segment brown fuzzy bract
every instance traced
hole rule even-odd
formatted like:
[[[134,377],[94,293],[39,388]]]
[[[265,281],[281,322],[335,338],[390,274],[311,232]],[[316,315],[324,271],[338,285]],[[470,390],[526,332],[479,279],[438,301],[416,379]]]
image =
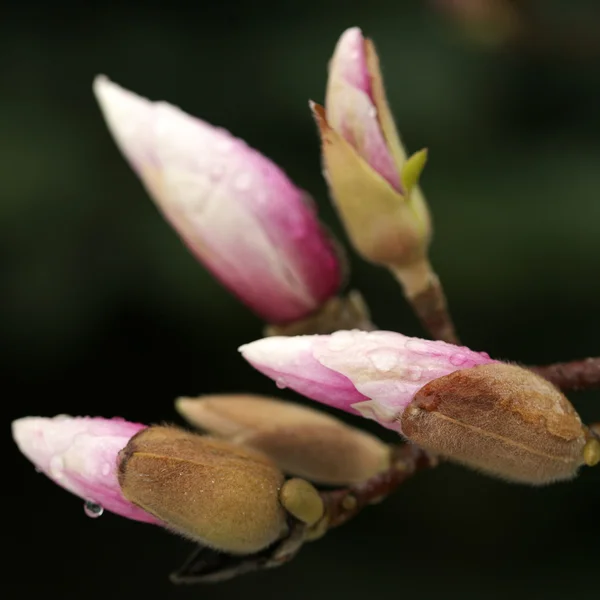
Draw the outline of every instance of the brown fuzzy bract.
[[[204,437],[175,428],[156,426],[143,430],[132,438],[119,455],[119,483],[126,498],[163,521],[174,530],[214,548],[233,553],[252,553],[267,547],[284,533],[286,525],[285,512],[279,502],[279,491],[284,479],[279,469],[264,455],[223,441]]]
[[[389,448],[376,437],[349,426],[326,414],[294,403],[257,395],[241,394],[179,399],[177,405],[178,409],[186,419],[196,426],[209,432],[263,452],[271,458],[286,472],[318,483],[334,485],[345,485],[364,481],[389,466],[390,454]]]
[[[461,370],[432,381],[420,390],[401,418],[402,431],[413,442],[434,453],[511,481],[535,484],[542,484],[573,478],[583,461],[583,448],[585,444],[585,432],[578,414],[564,395],[550,383],[528,370],[512,365],[495,363]]]

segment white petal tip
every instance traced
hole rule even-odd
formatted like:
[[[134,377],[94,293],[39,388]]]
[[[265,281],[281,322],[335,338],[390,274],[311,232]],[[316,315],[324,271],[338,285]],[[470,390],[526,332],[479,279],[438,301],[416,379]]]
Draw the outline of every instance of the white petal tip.
[[[240,352],[247,361],[254,364],[275,367],[295,362],[303,353],[311,350],[315,338],[320,337],[315,335],[291,336],[275,336],[261,339],[244,345],[239,348]]]

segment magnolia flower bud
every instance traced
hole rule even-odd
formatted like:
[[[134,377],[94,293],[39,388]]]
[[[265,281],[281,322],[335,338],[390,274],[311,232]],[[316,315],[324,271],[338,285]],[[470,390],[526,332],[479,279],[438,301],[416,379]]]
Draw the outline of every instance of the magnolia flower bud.
[[[120,454],[119,481],[124,496],[132,502],[163,521],[172,529],[205,545],[234,554],[254,553],[265,548],[282,536],[286,530],[286,514],[279,501],[279,492],[284,478],[278,468],[264,455],[237,445],[204,437],[171,427],[151,427],[132,438]]]
[[[261,451],[269,456],[286,472],[319,483],[333,485],[345,485],[364,481],[389,466],[390,452],[388,446],[372,435],[351,427],[336,419],[323,413],[294,403],[256,395],[239,394],[179,399],[176,404],[178,411],[193,425],[213,434]]]
[[[408,337],[395,332],[379,331],[368,332],[353,330],[324,335],[264,338],[241,347],[240,351],[246,360],[261,372],[275,380],[280,388],[286,386],[304,395],[327,405],[369,418],[390,429],[401,431],[400,417],[419,389],[434,379],[461,369],[494,362],[487,354],[439,341],[432,341]]]
[[[400,433],[426,450],[512,481],[540,484],[573,477],[582,462],[594,463],[594,445],[584,450],[586,436],[579,417],[567,399],[552,384],[526,369],[494,361],[487,355],[445,343],[409,338],[398,333],[349,331],[325,336],[301,336],[293,338],[266,338],[241,347],[242,354],[254,367],[278,382],[322,403],[362,415]]]
[[[350,28],[340,38],[330,63],[325,108],[311,102],[311,107],[321,135],[324,173],[334,201],[355,248],[369,261],[397,268],[406,268],[425,260],[431,235],[430,216],[418,183],[428,154],[423,150],[408,158],[400,140],[387,102],[376,52],[372,42],[363,38],[360,28]]]
[[[155,203],[195,256],[228,288],[261,317],[271,324],[285,324],[302,319],[316,311],[338,292],[342,277],[342,269],[336,248],[319,223],[314,206],[306,194],[295,186],[275,164],[226,131],[212,126],[165,102],[154,102],[127,91],[101,75],[94,81],[94,91],[109,128],[122,152],[138,175]]]
[[[528,370],[516,366],[497,363],[462,370],[434,380],[419,390],[401,418],[403,433],[412,441],[432,452],[510,481],[534,484],[542,484],[573,478],[584,461],[583,451],[586,443],[585,431],[578,415],[565,396],[549,382]]]
[[[148,523],[161,523],[158,519],[127,500],[121,492],[117,478],[117,458],[119,452],[135,434],[147,426],[121,420],[60,415],[53,418],[29,417],[18,419],[11,424],[13,437],[20,450],[38,469],[60,486],[83,499],[98,515],[104,509],[127,518]]]

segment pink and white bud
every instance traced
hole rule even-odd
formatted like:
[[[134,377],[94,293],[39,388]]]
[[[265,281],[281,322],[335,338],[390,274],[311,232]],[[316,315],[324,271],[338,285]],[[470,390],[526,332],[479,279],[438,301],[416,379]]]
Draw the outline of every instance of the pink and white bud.
[[[357,153],[398,192],[402,193],[403,189],[398,166],[383,132],[373,91],[372,79],[369,69],[364,36],[358,26],[346,30],[339,39],[330,62],[325,104],[326,115],[328,124],[353,146]]]
[[[280,387],[288,387],[307,397],[327,405],[374,420],[385,427],[401,432],[400,419],[404,410],[423,386],[436,379],[462,369],[496,362],[486,354],[443,342],[408,337],[398,333],[385,331],[368,332],[353,330],[324,335],[265,338],[240,347],[240,351],[246,360],[259,371],[275,380]]]
[[[27,417],[12,422],[12,435],[21,452],[42,472],[57,484],[88,502],[114,513],[130,519],[149,523],[162,524],[158,519],[126,500],[121,491],[117,476],[117,462],[118,454],[133,436],[147,426],[118,419],[109,419],[85,417],[71,417],[62,415],[53,418]]]
[[[325,105],[310,104],[321,137],[324,172],[332,197],[354,247],[367,260],[384,266],[405,269],[425,260],[431,235],[431,226],[428,208],[418,185],[419,178],[427,160],[427,150],[421,150],[408,158],[397,131],[387,100],[377,54],[371,41],[364,38],[360,29],[355,27],[345,31],[339,39],[330,62]]]
[[[153,102],[124,89],[100,75],[94,82],[94,91],[108,126],[118,146],[144,184],[149,194],[192,252],[212,274],[268,323],[281,324],[297,321],[316,311],[339,290],[343,272],[334,244],[321,226],[310,198],[292,183],[282,170],[268,159],[225,130],[210,125],[165,102]]]

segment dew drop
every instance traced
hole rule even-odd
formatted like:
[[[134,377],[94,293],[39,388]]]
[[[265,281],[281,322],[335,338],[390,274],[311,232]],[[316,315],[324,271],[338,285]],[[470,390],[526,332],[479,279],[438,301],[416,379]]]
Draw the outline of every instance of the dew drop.
[[[382,372],[389,372],[397,366],[399,361],[397,353],[390,349],[382,348],[370,351],[366,354],[376,370]]]
[[[84,502],[84,511],[87,516],[91,518],[97,518],[101,516],[104,512],[104,508],[100,505],[92,501],[88,500]]]
[[[455,366],[462,366],[467,360],[467,356],[463,354],[459,353],[456,353],[451,355],[450,359],[450,363]]]
[[[406,341],[406,349],[411,352],[424,355],[429,354],[429,346],[425,343],[419,340],[413,340],[415,339]]]
[[[282,378],[277,378],[276,383],[277,388],[281,389],[285,389],[287,386],[285,380]]]
[[[376,108],[373,106],[372,106],[368,108],[367,114],[369,118],[376,118],[377,114]]]
[[[333,332],[330,337],[327,348],[332,351],[341,351],[346,349],[352,345],[355,339],[354,335],[349,331],[342,331]]]
[[[102,476],[106,477],[107,476],[110,474],[111,468],[109,464],[108,463],[104,463],[101,469],[101,472]]]
[[[56,415],[54,418],[55,421],[61,421],[68,420],[74,418],[70,415],[66,414],[58,414],[60,415]]]
[[[49,466],[49,471],[50,477],[57,480],[63,477],[64,462],[61,456],[54,456],[51,460]]]

